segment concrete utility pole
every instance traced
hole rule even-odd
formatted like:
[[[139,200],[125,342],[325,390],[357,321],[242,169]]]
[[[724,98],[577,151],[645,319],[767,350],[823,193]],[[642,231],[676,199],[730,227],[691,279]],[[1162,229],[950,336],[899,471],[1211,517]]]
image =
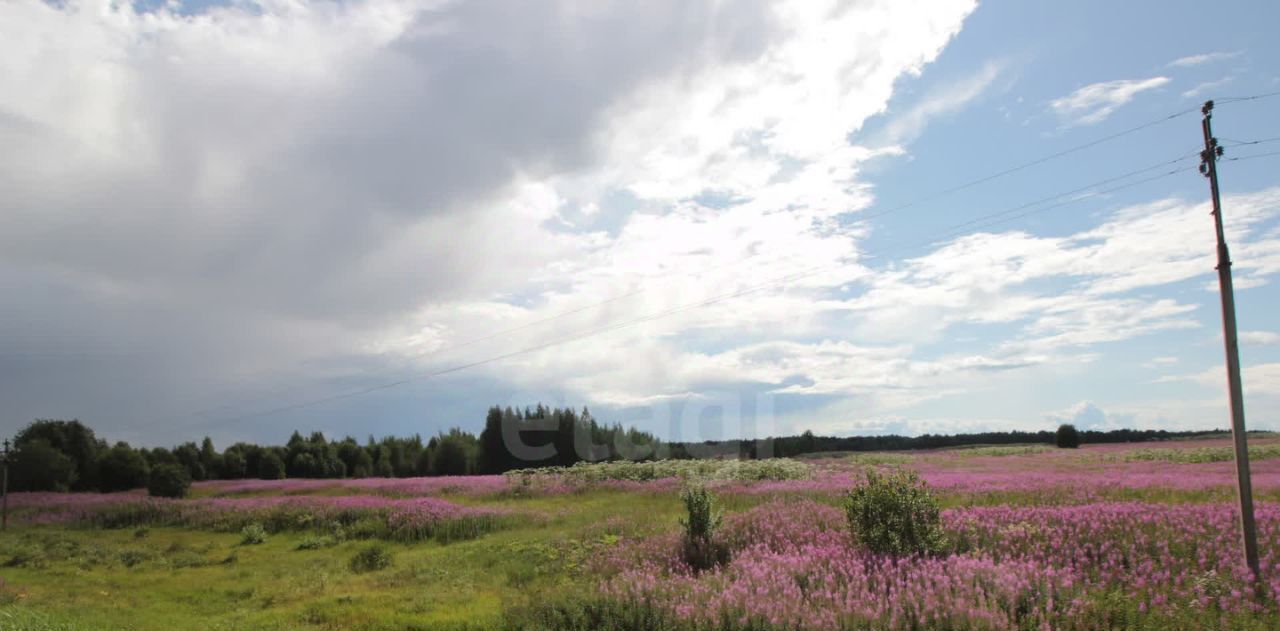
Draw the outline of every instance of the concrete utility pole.
[[[1211,100],[1204,103],[1202,126],[1205,148],[1201,155],[1200,172],[1209,178],[1217,242],[1217,267],[1220,285],[1228,385],[1236,466],[1237,470],[1242,534],[1246,564],[1253,573],[1256,585],[1261,585],[1256,528],[1244,412],[1231,265],[1224,233],[1216,164],[1223,151],[1211,133],[1211,120],[1214,104]]]

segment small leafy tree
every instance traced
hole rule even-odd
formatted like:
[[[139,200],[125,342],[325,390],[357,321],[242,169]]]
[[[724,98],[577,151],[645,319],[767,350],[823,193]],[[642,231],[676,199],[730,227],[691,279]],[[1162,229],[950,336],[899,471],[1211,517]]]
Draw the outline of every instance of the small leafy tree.
[[[897,470],[888,474],[882,474],[869,467],[865,474],[865,482],[851,490],[846,500],[846,510],[852,534],[858,543],[874,553],[894,555],[930,554],[940,552],[945,541],[940,522],[940,508],[936,499],[914,471]]]
[[[161,464],[152,468],[148,483],[148,494],[154,497],[181,498],[187,496],[191,483],[191,478],[186,468],[179,465],[169,464]]]
[[[1078,430],[1071,424],[1061,424],[1057,430],[1056,437],[1056,444],[1058,448],[1078,448],[1080,444],[1080,438]]]
[[[682,544],[682,553],[685,561],[696,571],[706,570],[725,563],[729,560],[729,548],[715,537],[722,520],[722,513],[717,509],[714,495],[704,485],[696,484],[688,487],[682,491],[681,497],[689,517],[680,519],[681,526],[685,529]]]

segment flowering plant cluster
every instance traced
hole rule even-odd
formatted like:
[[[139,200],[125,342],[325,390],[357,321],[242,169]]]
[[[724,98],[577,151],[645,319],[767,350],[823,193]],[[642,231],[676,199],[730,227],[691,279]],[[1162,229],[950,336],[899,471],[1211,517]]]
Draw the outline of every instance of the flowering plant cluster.
[[[260,524],[269,531],[345,528],[350,534],[411,541],[430,539],[443,541],[472,538],[503,527],[522,516],[500,508],[462,506],[442,499],[429,497],[397,498],[366,495],[340,496],[291,496],[283,495],[183,500],[149,497],[136,493],[102,494],[15,493],[13,505],[24,520],[35,523],[83,524],[111,528],[163,525],[236,532],[251,524]]]
[[[726,519],[724,539],[733,550],[731,563],[713,572],[694,572],[677,553],[673,535],[627,541],[601,560],[599,570],[609,576],[605,592],[614,601],[653,608],[676,623],[711,626],[722,623],[807,629],[883,628],[1107,628],[1109,620],[1146,620],[1155,625],[1231,627],[1235,622],[1276,615],[1276,594],[1280,592],[1280,506],[1265,504],[1259,510],[1266,597],[1253,599],[1249,573],[1240,565],[1232,505],[1226,504],[1180,506],[1142,503],[1113,503],[1055,507],[981,507],[943,511],[948,551],[940,555],[897,556],[874,553],[855,543],[840,509],[813,501],[774,501]]]

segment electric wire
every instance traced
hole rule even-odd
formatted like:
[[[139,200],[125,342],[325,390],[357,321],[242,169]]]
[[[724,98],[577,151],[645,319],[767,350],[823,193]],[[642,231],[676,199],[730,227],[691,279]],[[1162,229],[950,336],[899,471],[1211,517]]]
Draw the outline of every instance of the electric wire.
[[[931,235],[926,238],[865,253],[855,262],[820,265],[784,275],[756,285],[600,327],[583,331],[485,358],[423,373],[395,381],[310,400],[215,420],[206,424],[229,424],[304,409],[397,387],[413,382],[428,380],[592,337],[669,317],[795,282],[822,272],[851,266],[866,260],[881,259],[903,248],[929,244],[967,231],[966,226],[985,228],[1010,222],[1021,218],[1151,182],[1195,169],[1191,167],[1172,170],[1153,176],[1084,195],[1078,194],[1101,185],[1115,182],[1179,162],[1193,156],[1186,155],[1092,183],[1088,185],[982,216],[948,227],[944,233]],[[1041,208],[1033,206],[1065,197],[1070,198]],[[1029,208],[1025,213],[1009,214]]]

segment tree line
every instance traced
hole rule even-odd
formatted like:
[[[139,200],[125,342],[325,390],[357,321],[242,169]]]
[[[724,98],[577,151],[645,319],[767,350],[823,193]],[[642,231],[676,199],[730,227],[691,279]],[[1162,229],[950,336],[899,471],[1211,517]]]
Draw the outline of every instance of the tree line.
[[[136,448],[123,441],[110,444],[79,420],[36,420],[16,434],[10,460],[10,489],[17,491],[120,491],[147,486],[154,470],[178,470],[191,480],[244,479],[403,477],[496,474],[520,468],[569,466],[582,461],[676,459],[706,457],[771,458],[830,452],[928,449],[982,444],[1055,443],[1056,432],[992,432],[946,435],[833,437],[806,432],[801,435],[728,441],[664,442],[649,432],[598,423],[587,409],[553,408],[541,406],[522,409],[492,407],[488,410],[483,429],[478,436],[456,427],[423,440],[422,436],[367,438],[363,443],[350,436],[332,441],[318,431],[305,436],[295,430],[284,445],[261,445],[240,441],[219,452],[209,437],[171,447]],[[1082,430],[1078,435],[1082,443],[1133,442],[1163,440],[1206,433],[1124,429],[1104,432]]]

